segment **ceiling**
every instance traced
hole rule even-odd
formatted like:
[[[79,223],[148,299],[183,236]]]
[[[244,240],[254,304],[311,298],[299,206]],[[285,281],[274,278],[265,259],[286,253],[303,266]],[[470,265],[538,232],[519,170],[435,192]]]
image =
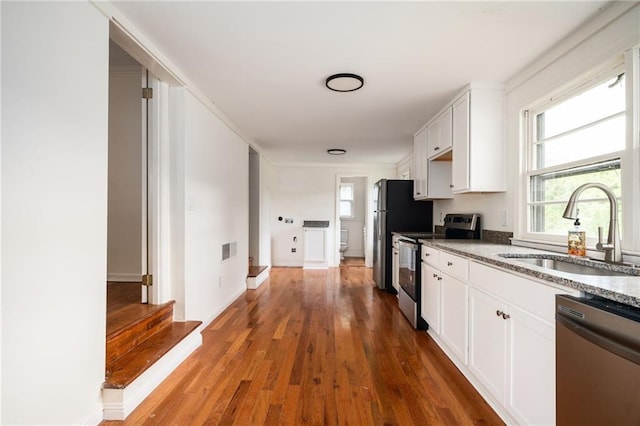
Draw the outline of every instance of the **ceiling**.
[[[472,81],[505,81],[601,10],[607,2],[598,1],[526,2],[454,2],[300,2],[125,1],[114,4],[141,31],[247,136],[254,147],[274,163],[306,162],[333,163],[396,164],[412,152],[413,134],[466,84]],[[348,93],[333,92],[324,87],[325,79],[333,73],[359,73],[365,80],[362,90]],[[330,157],[325,151],[330,148],[345,148],[347,155]]]

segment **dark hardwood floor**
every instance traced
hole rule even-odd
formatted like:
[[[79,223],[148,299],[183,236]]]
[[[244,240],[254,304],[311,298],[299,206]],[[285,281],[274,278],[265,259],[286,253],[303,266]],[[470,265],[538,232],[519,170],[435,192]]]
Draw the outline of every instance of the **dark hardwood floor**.
[[[345,257],[345,258],[341,260],[340,265],[342,267],[365,267],[365,258],[363,257]]]
[[[258,290],[248,291],[219,316],[203,333],[204,344],[162,383],[124,422],[109,421],[102,424],[193,425],[209,424],[268,425],[328,424],[377,425],[497,425],[503,423],[425,332],[413,330],[398,310],[395,296],[377,290],[373,285],[370,267],[340,267],[326,271],[291,268],[273,268],[270,277]]]

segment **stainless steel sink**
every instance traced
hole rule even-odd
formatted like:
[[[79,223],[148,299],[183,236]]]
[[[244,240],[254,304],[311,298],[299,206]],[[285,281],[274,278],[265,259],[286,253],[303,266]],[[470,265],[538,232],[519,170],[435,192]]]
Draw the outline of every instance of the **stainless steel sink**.
[[[499,254],[500,257],[511,259],[522,263],[556,271],[565,272],[574,274],[604,276],[629,276],[640,275],[640,269],[627,265],[609,264],[588,259],[574,258],[560,255],[538,254],[510,254]]]

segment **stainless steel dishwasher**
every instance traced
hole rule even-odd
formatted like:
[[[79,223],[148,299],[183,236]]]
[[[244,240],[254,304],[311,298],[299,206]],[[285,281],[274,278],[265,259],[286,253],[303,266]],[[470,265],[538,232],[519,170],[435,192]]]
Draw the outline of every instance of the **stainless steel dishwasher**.
[[[559,294],[556,298],[556,425],[640,425],[640,309],[601,298],[578,298]]]

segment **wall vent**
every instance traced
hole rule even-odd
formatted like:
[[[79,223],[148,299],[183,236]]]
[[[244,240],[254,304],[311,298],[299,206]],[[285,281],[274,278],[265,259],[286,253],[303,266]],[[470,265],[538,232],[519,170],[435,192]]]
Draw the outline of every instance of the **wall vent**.
[[[232,242],[230,243],[226,243],[222,245],[222,261],[224,261],[230,258],[235,256],[237,253],[237,244],[236,242]]]

